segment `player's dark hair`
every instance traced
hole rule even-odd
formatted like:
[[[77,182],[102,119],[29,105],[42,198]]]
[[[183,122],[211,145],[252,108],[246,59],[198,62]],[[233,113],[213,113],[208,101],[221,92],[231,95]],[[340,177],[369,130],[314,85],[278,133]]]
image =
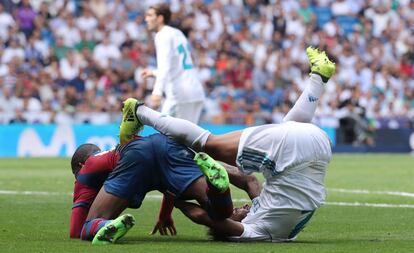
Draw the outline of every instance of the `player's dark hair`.
[[[157,4],[149,7],[151,8],[149,9],[154,9],[157,16],[163,16],[165,25],[169,24],[171,17],[171,11],[168,4]]]
[[[78,147],[74,153],[71,160],[71,166],[73,174],[76,175],[81,168],[83,166],[80,164],[84,164],[88,157],[96,153],[101,151],[99,147],[94,144],[86,143],[88,144],[83,144]]]

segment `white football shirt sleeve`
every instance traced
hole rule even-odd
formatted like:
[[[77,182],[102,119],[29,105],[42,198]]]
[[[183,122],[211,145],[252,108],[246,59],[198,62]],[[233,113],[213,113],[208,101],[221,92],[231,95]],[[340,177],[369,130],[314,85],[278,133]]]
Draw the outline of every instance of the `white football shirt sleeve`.
[[[168,76],[171,70],[173,51],[172,42],[171,38],[160,33],[155,37],[156,57],[157,61],[156,80],[153,90],[152,94],[162,96],[163,92],[165,92],[165,86],[168,81]]]

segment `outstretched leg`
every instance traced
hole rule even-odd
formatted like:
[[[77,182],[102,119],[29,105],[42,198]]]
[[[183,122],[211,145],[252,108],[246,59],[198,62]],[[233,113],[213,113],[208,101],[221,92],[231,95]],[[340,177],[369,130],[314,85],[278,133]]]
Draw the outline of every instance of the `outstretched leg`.
[[[325,88],[325,84],[333,74],[335,71],[335,64],[326,56],[325,52],[320,52],[319,50],[308,47],[306,51],[311,66],[310,83],[305,89],[293,107],[284,118],[283,121],[294,121],[307,123],[311,122],[316,110],[319,100],[323,93]]]
[[[316,74],[311,74],[310,79],[310,83],[305,89],[302,93],[299,98],[294,105],[283,119],[284,122],[289,121],[295,121],[300,122],[307,123],[311,122],[316,110],[318,103],[319,99],[324,91],[324,85],[320,76]]]
[[[241,132],[242,131],[238,131],[222,135],[213,135],[208,131],[189,121],[164,115],[141,104],[136,99],[130,98],[124,102],[124,108],[136,108],[136,112],[134,111],[132,116],[130,116],[131,109],[123,109],[123,120],[121,124],[120,137],[126,140],[130,139],[133,135],[137,134],[140,128],[134,127],[134,124],[139,126],[148,125],[153,127],[160,132],[175,139],[176,141],[185,145],[197,151],[205,151],[218,160],[223,161],[234,166]]]
[[[124,102],[124,108],[135,108],[134,117],[122,117],[135,120],[137,124],[142,124],[151,126],[160,132],[168,136],[172,137],[179,142],[198,151],[205,151],[214,158],[232,165],[236,165],[236,159],[241,131],[222,135],[213,135],[208,131],[188,121],[164,115],[151,109],[134,99],[129,98]],[[285,118],[284,121],[291,121],[310,122],[316,110],[317,101],[322,94],[324,89],[323,84],[332,76],[335,71],[335,64],[329,60],[325,53],[312,48],[308,48],[307,53],[311,66],[312,75],[311,76],[311,84],[301,96],[295,105]],[[122,135],[123,124],[128,121],[123,121],[121,125],[121,137]]]

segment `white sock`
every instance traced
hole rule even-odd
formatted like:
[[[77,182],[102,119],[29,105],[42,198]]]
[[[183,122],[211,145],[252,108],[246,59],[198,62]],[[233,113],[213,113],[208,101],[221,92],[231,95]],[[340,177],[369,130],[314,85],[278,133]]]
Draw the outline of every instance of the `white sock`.
[[[151,126],[161,133],[171,137],[178,142],[183,144],[196,150],[197,151],[202,151],[207,141],[210,132],[189,121],[164,115],[143,105],[142,105],[137,108],[137,116],[140,121],[145,125]]]
[[[310,83],[305,89],[299,98],[291,109],[283,119],[284,122],[289,121],[295,121],[299,122],[310,123],[315,113],[318,104],[318,100],[319,100],[323,93],[325,88],[322,79],[319,75],[315,74],[311,74],[310,79]]]

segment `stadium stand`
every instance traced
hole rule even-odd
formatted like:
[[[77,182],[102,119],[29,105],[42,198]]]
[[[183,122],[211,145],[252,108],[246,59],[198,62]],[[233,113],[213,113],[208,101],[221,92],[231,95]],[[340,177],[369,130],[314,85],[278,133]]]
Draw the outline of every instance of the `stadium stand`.
[[[3,0],[0,6],[0,124],[24,123],[35,124],[58,123],[86,123],[101,124],[119,121],[120,101],[131,96],[146,100],[154,81],[141,79],[140,73],[148,64],[155,67],[154,36],[145,29],[144,14],[149,5],[158,2],[169,2],[173,13],[172,24],[185,32],[191,43],[200,78],[203,82],[208,96],[202,121],[209,123],[259,124],[280,121],[306,84],[308,69],[305,52],[306,45],[316,45],[328,52],[337,62],[337,75],[326,85],[326,95],[321,99],[316,119],[317,124],[332,126],[358,134],[362,131],[363,142],[369,142],[370,133],[381,128],[413,127],[414,113],[414,0],[337,0],[301,1],[281,0],[201,0],[171,1],[93,0],[89,1],[69,0],[23,0],[19,1]]]

